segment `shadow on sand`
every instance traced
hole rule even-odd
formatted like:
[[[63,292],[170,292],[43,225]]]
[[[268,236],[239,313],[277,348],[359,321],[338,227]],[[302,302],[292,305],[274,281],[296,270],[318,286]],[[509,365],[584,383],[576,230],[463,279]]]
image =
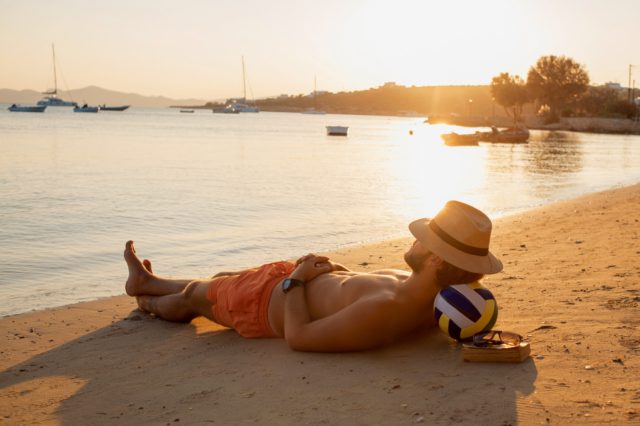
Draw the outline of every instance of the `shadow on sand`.
[[[336,354],[303,353],[290,351],[283,339],[247,339],[202,318],[187,324],[169,323],[134,310],[128,317],[69,341],[0,372],[0,424],[178,424],[296,424],[390,424],[413,423],[423,416],[425,424],[505,425],[518,423],[517,399],[533,394],[537,370],[531,358],[521,364],[469,363],[462,362],[461,347],[437,330],[417,333],[383,349],[356,353]]]

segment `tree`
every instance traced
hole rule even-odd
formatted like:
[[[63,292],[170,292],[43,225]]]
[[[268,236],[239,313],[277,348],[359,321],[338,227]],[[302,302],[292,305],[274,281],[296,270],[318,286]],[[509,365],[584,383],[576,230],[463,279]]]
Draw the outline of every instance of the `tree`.
[[[614,100],[608,100],[605,105],[604,110],[604,114],[600,114],[602,115],[612,117],[621,117],[630,119],[636,116],[638,112],[638,109],[634,103],[629,102],[625,99],[616,99]]]
[[[581,98],[578,104],[580,108],[590,115],[595,115],[603,112],[607,104],[618,99],[619,97],[618,92],[614,89],[604,86],[605,87],[590,86],[586,92]]]
[[[552,114],[556,114],[557,108],[561,105],[573,102],[576,98],[587,90],[590,81],[588,74],[584,65],[564,56],[558,56],[550,55],[539,58],[535,65],[530,68],[527,77],[527,82],[526,84],[530,94],[535,98],[539,100],[541,104],[545,104],[550,106]]]
[[[521,77],[507,73],[500,73],[500,75],[492,78],[490,86],[490,91],[493,98],[497,104],[503,106],[508,117],[513,117],[515,112],[515,119],[521,118],[523,105],[529,102],[530,97],[527,90],[525,83]]]

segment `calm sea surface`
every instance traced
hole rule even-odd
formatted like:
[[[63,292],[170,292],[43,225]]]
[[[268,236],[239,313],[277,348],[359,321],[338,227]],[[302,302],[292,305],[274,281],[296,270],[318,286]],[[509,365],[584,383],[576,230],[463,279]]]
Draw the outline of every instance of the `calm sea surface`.
[[[203,278],[223,269],[239,268],[396,236],[408,235],[407,224],[415,219],[434,215],[448,199],[458,199],[484,210],[492,217],[617,186],[640,181],[640,137],[533,131],[530,143],[522,145],[481,144],[477,147],[444,147],[438,135],[453,130],[465,133],[476,130],[422,124],[423,119],[336,115],[318,116],[278,113],[226,115],[202,111],[184,115],[175,109],[132,108],[123,113],[74,114],[70,108],[49,107],[44,114],[8,113],[6,104],[0,104],[0,316],[122,294],[128,272],[122,256],[125,241],[134,239],[139,256],[153,261],[155,273],[172,278]],[[350,125],[349,138],[326,136],[325,125]]]

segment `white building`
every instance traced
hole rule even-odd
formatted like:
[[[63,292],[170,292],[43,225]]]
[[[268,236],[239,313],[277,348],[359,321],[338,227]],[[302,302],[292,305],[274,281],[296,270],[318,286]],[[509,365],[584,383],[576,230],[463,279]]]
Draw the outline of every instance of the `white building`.
[[[399,85],[398,85],[394,82],[386,82],[385,84],[379,87],[379,88],[383,89],[398,88],[402,88],[407,86]]]
[[[326,91],[313,91],[315,92],[311,92],[307,97],[311,97],[320,96],[324,94],[328,94],[330,92]]]
[[[608,82],[603,85],[609,88],[613,89],[620,92],[626,90],[625,88],[621,87],[621,84],[616,82]]]
[[[278,96],[277,99],[285,99],[289,97],[290,96],[286,94],[282,94]]]

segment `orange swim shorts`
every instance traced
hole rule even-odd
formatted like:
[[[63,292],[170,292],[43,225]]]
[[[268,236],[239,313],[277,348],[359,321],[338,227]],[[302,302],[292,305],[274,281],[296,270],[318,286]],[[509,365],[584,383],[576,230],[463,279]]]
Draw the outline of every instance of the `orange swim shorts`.
[[[276,262],[263,265],[256,270],[252,270],[239,275],[220,277],[213,280],[208,288],[207,299],[215,304],[211,308],[218,324],[235,329],[241,336],[249,338],[260,338],[277,337],[269,325],[268,316],[268,306],[273,289],[277,283],[289,276],[292,272],[294,264],[290,262]]]

